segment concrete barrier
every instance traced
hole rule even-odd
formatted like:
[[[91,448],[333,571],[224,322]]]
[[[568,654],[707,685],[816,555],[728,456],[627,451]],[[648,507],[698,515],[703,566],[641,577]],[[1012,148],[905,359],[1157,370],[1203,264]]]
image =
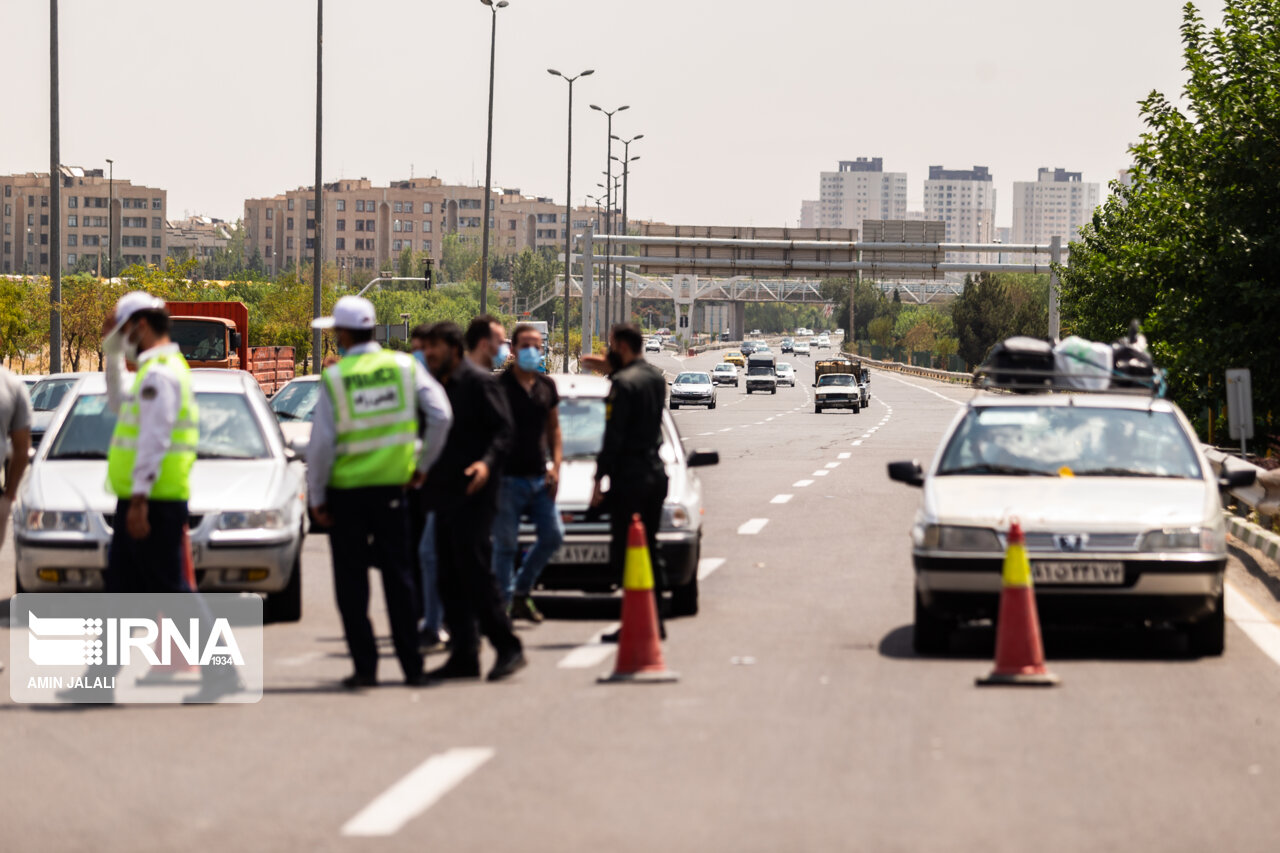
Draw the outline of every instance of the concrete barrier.
[[[973,385],[974,375],[970,373],[953,372],[921,367],[899,362],[882,361],[863,356],[854,356],[847,354],[874,368],[925,378],[957,384]]]

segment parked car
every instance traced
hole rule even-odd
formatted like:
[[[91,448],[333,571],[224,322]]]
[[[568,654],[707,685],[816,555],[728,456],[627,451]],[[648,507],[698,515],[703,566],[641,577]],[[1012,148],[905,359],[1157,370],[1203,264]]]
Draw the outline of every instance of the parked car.
[[[671,385],[670,396],[670,408],[675,411],[682,405],[704,405],[713,410],[716,406],[716,395],[715,386],[709,373],[703,372],[685,372],[679,374]]]
[[[796,383],[796,373],[792,365],[788,363],[780,363],[776,365],[777,384],[786,384],[791,387],[794,387]]]
[[[1143,394],[1041,393],[1017,395],[982,394],[971,400],[943,439],[933,462],[926,470],[916,461],[891,463],[890,478],[924,489],[912,532],[915,579],[915,649],[928,653],[947,649],[952,630],[972,621],[997,617],[1002,562],[1010,519],[1019,518],[1025,534],[1040,617],[1044,623],[1088,627],[1103,625],[1171,625],[1184,631],[1193,654],[1220,655],[1224,646],[1224,572],[1228,553],[1219,490],[1251,484],[1253,470],[1227,470],[1219,479],[1205,460],[1192,427],[1175,403]]]
[[[287,445],[305,459],[313,421],[315,407],[320,395],[320,377],[316,375],[305,375],[291,380],[270,399],[269,405],[278,422]]]
[[[190,537],[198,588],[210,592],[258,592],[266,595],[264,614],[271,621],[297,621],[301,615],[301,546],[308,528],[304,465],[287,446],[255,377],[240,370],[193,370],[191,380],[199,411],[199,452],[191,473]],[[116,419],[107,406],[105,376],[90,373],[73,389],[67,403],[59,409],[16,500],[14,519],[17,591],[33,592],[93,591],[102,589],[108,544],[115,524],[116,497],[106,490],[107,452]]]
[[[735,387],[739,387],[740,377],[738,366],[730,362],[725,361],[715,365],[711,372],[711,376],[714,384],[718,385],[723,384],[731,384]]]
[[[553,376],[560,398],[559,413],[564,453],[556,504],[565,522],[565,541],[540,577],[541,589],[610,592],[620,588],[623,578],[611,567],[609,513],[589,507],[594,486],[595,460],[601,446],[605,424],[605,402],[610,382],[604,377],[559,374]],[[698,610],[698,565],[701,553],[702,485],[692,468],[719,463],[716,451],[697,450],[686,453],[671,415],[663,414],[661,456],[670,482],[657,538],[671,592],[672,612],[676,615],[694,615]],[[534,527],[523,518],[520,530],[521,547],[531,547],[535,536]]]
[[[33,413],[31,431],[31,442],[32,454],[38,448],[60,404],[79,380],[86,374],[81,372],[72,372],[47,375],[30,390]]]

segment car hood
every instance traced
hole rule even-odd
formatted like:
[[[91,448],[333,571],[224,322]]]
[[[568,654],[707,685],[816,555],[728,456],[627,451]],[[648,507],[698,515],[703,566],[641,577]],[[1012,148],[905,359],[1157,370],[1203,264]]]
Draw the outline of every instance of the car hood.
[[[710,385],[703,384],[675,383],[672,387],[673,390],[680,393],[710,393],[711,389]]]
[[[860,393],[860,388],[856,385],[850,385],[844,386],[831,385],[827,386],[822,386],[814,388],[816,396],[824,396],[832,394],[849,394]]]
[[[193,514],[207,514],[231,509],[250,510],[278,507],[276,497],[281,487],[285,467],[277,460],[198,460],[192,468],[190,510]],[[106,483],[107,465],[104,460],[45,460],[32,466],[22,490],[24,503],[33,507],[50,510],[87,510],[110,513],[114,511],[117,499],[108,491]]]
[[[560,479],[556,499],[557,506],[563,510],[581,510],[589,506],[594,491],[596,463],[594,459],[574,459],[563,461],[560,470]],[[690,484],[686,479],[689,471],[676,464],[666,464],[666,472],[669,478],[668,495],[683,495]]]
[[[1216,491],[1200,480],[1178,480],[1157,478],[973,476],[930,476],[925,485],[924,510],[925,522],[1003,528],[1015,516],[1028,531],[1066,532],[1107,531],[1126,532],[1165,527],[1186,527],[1213,523],[1218,516]]]

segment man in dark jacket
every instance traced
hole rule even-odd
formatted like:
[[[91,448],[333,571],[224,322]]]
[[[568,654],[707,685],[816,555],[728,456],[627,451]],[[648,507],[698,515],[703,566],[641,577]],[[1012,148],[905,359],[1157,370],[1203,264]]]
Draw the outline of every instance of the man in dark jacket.
[[[619,324],[612,328],[607,359],[612,383],[606,406],[606,424],[602,447],[597,459],[596,482],[592,505],[606,508],[610,514],[611,536],[610,553],[614,576],[622,579],[629,528],[633,514],[639,514],[645,528],[654,576],[655,595],[660,606],[666,583],[664,567],[655,543],[668,486],[668,478],[659,451],[662,441],[661,425],[666,393],[666,383],[662,372],[645,361],[642,355],[643,340],[639,329],[632,324]],[[601,479],[609,476],[610,485],[607,493],[602,491]]]
[[[506,398],[491,373],[480,369],[464,356],[462,333],[456,324],[445,322],[431,326],[426,335],[426,360],[432,372],[443,385],[456,417],[439,459],[431,469],[426,484],[428,501],[436,514],[439,591],[451,640],[451,653],[445,664],[427,674],[433,680],[478,678],[480,674],[479,635],[487,636],[498,654],[488,680],[505,679],[526,665],[521,643],[512,630],[492,570],[491,528],[497,509],[498,481],[511,447],[513,428]],[[481,331],[488,333],[487,321]]]

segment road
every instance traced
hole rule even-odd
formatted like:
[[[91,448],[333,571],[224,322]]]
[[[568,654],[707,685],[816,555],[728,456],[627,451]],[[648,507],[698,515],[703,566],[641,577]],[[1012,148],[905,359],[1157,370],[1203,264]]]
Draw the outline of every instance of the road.
[[[29,707],[0,703],[0,751],[10,768],[0,796],[6,850],[494,850],[1154,850],[1272,851],[1280,844],[1280,665],[1232,622],[1222,659],[1186,659],[1167,638],[1122,633],[1047,637],[1051,666],[1065,684],[1049,691],[980,690],[972,679],[990,668],[990,632],[975,631],[948,657],[921,659],[910,652],[911,576],[908,531],[919,493],[886,479],[887,460],[929,456],[969,390],[876,372],[871,407],[861,414],[812,412],[812,359],[790,357],[801,373],[797,387],[761,396],[721,387],[718,409],[675,413],[687,447],[719,449],[722,464],[702,471],[706,494],[702,613],[670,622],[665,654],[682,680],[666,686],[601,686],[595,678],[611,668],[611,650],[588,642],[617,618],[616,602],[578,599],[544,601],[553,619],[522,631],[532,663],[509,683],[341,693],[332,685],[350,671],[330,586],[326,540],[316,535],[306,545],[304,621],[266,628],[266,691],[261,703],[246,706]],[[1232,583],[1272,618],[1280,616],[1263,586],[1233,558]],[[654,357],[665,370],[708,369],[719,355]],[[375,621],[384,644],[383,677],[398,678],[376,592]],[[0,558],[0,599],[12,594],[12,553]],[[6,619],[0,653],[9,656]]]

